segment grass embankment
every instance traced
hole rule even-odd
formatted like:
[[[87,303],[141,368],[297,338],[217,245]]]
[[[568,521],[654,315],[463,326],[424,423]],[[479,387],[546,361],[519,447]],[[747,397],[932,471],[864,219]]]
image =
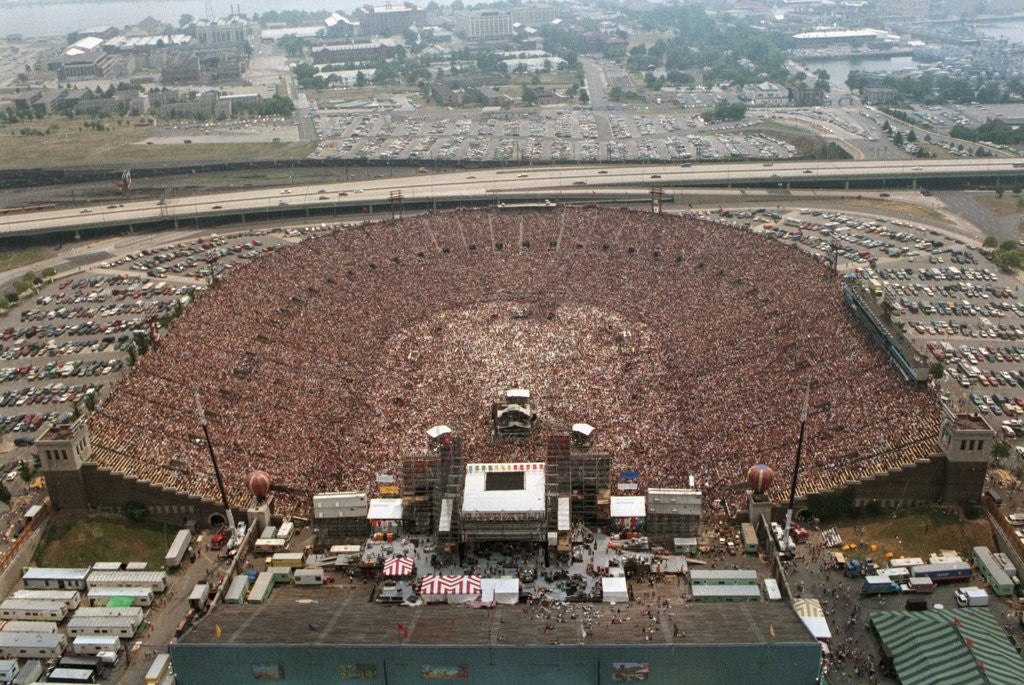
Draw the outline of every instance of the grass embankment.
[[[849,557],[882,559],[888,551],[897,557],[917,557],[927,559],[928,555],[942,549],[957,550],[963,558],[970,558],[971,548],[978,545],[993,546],[993,536],[990,525],[985,518],[961,521],[955,510],[938,507],[928,507],[876,518],[852,521],[838,528],[844,543],[857,543],[857,549],[845,553]],[[871,549],[872,544],[877,546],[876,551]]]
[[[45,119],[0,126],[0,168],[15,168],[49,166],[71,166],[128,162],[277,159],[302,158],[309,154],[316,145],[312,143],[279,143],[161,144],[147,145],[138,143],[153,135],[153,126],[118,125],[115,121],[104,121],[105,130],[97,130],[84,126],[85,120],[52,116]],[[22,128],[43,132],[51,131],[42,135],[22,135]]]
[[[7,248],[0,250],[0,272],[21,268],[49,258],[53,255],[53,248],[42,245],[34,245],[34,246]]]
[[[84,517],[57,517],[51,520],[33,561],[40,566],[69,567],[84,567],[99,561],[146,561],[152,570],[162,569],[165,553],[176,531],[169,526],[165,532],[163,525],[152,523],[134,524],[119,516],[111,515],[97,515]]]

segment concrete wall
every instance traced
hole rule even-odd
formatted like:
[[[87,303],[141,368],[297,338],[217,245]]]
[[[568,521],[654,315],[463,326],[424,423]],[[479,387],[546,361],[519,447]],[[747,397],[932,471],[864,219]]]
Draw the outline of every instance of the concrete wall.
[[[936,456],[875,476],[863,478],[854,485],[854,499],[857,506],[862,506],[872,501],[876,501],[886,507],[921,505],[942,500],[946,489],[946,457]],[[975,501],[980,496],[981,488],[976,491]]]
[[[0,597],[7,597],[21,581],[23,567],[30,565],[31,560],[41,540],[47,526],[43,525],[38,527],[30,533],[28,537],[0,574]]]
[[[298,683],[346,682],[368,684],[429,682],[423,672],[424,667],[464,667],[456,681],[467,684],[520,685],[527,683],[556,683],[560,685],[593,685],[623,681],[613,678],[613,664],[623,662],[649,664],[648,684],[676,685],[680,683],[766,685],[810,685],[817,682],[821,656],[819,645],[810,641],[798,644],[714,645],[650,645],[480,646],[365,645],[305,645],[173,644],[169,647],[178,684],[193,685],[215,681],[220,685],[267,682]],[[255,673],[262,670],[281,677],[258,679]],[[364,677],[350,677],[355,669]]]
[[[151,519],[181,525],[185,520],[193,519],[205,526],[213,515],[223,516],[223,506],[218,502],[204,499],[182,493],[119,473],[93,463],[83,463],[80,472],[44,472],[53,508],[57,511],[97,510],[120,513],[127,502],[135,501],[148,505]],[[244,520],[244,510],[235,510],[236,520]]]

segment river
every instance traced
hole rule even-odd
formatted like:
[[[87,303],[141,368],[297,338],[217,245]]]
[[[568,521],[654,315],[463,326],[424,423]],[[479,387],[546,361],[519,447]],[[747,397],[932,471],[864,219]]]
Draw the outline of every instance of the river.
[[[19,33],[26,37],[64,35],[83,28],[100,25],[112,25],[118,27],[137,23],[149,16],[176,26],[181,15],[186,13],[198,17],[205,16],[205,0],[112,0],[105,2],[85,2],[0,4],[0,35]],[[285,9],[315,11],[327,9],[352,10],[366,2],[364,0],[245,0],[211,0],[214,16],[221,17],[229,15],[231,5],[240,4],[243,12],[249,14]]]
[[[913,58],[909,56],[899,56],[887,58],[857,59],[842,59],[822,61],[813,60],[799,62],[812,71],[819,69],[824,69],[830,74],[830,82],[845,90],[845,82],[850,72],[856,70],[874,72],[896,71],[913,68],[914,64]]]
[[[985,36],[996,38],[1005,38],[1012,42],[1024,43],[1024,19],[1015,21],[998,23],[980,23],[975,25],[978,34]]]

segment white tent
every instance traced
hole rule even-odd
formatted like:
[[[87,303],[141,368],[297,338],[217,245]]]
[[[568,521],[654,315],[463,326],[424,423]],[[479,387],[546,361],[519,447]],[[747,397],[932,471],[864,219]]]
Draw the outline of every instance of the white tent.
[[[518,603],[519,599],[519,579],[512,577],[503,577],[501,578],[481,578],[481,586],[482,600],[486,602],[493,601],[499,604],[508,604],[513,605]]]
[[[793,608],[816,640],[828,640],[832,637],[824,612],[818,599],[808,599],[798,598],[793,600]]]
[[[613,577],[611,578],[602,578],[602,590],[603,602],[609,603],[614,602],[629,602],[627,583],[625,577]]]

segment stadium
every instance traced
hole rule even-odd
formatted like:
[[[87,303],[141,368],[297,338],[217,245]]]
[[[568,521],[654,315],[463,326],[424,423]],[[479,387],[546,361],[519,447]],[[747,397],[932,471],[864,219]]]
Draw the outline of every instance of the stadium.
[[[445,423],[461,434],[468,462],[543,462],[543,435],[583,421],[596,427],[596,444],[611,455],[614,470],[636,471],[640,487],[683,487],[692,475],[707,503],[742,501],[746,466],[761,461],[785,476],[774,488],[788,488],[805,386],[811,391],[803,460],[804,488],[826,487],[837,474],[867,474],[888,466],[893,454],[932,452],[938,443],[940,406],[934,390],[906,383],[845,307],[837,277],[828,265],[790,245],[707,219],[621,209],[552,207],[438,212],[342,229],[290,246],[235,270],[200,296],[89,418],[93,460],[101,467],[170,489],[212,499],[217,487],[195,410],[194,392],[198,389],[232,505],[247,506],[246,475],[256,468],[271,474],[276,513],[305,515],[313,492],[373,489],[377,474],[397,474],[401,456],[421,449],[426,429]],[[539,417],[533,439],[496,446],[490,433],[490,403],[511,387],[529,388]]]

